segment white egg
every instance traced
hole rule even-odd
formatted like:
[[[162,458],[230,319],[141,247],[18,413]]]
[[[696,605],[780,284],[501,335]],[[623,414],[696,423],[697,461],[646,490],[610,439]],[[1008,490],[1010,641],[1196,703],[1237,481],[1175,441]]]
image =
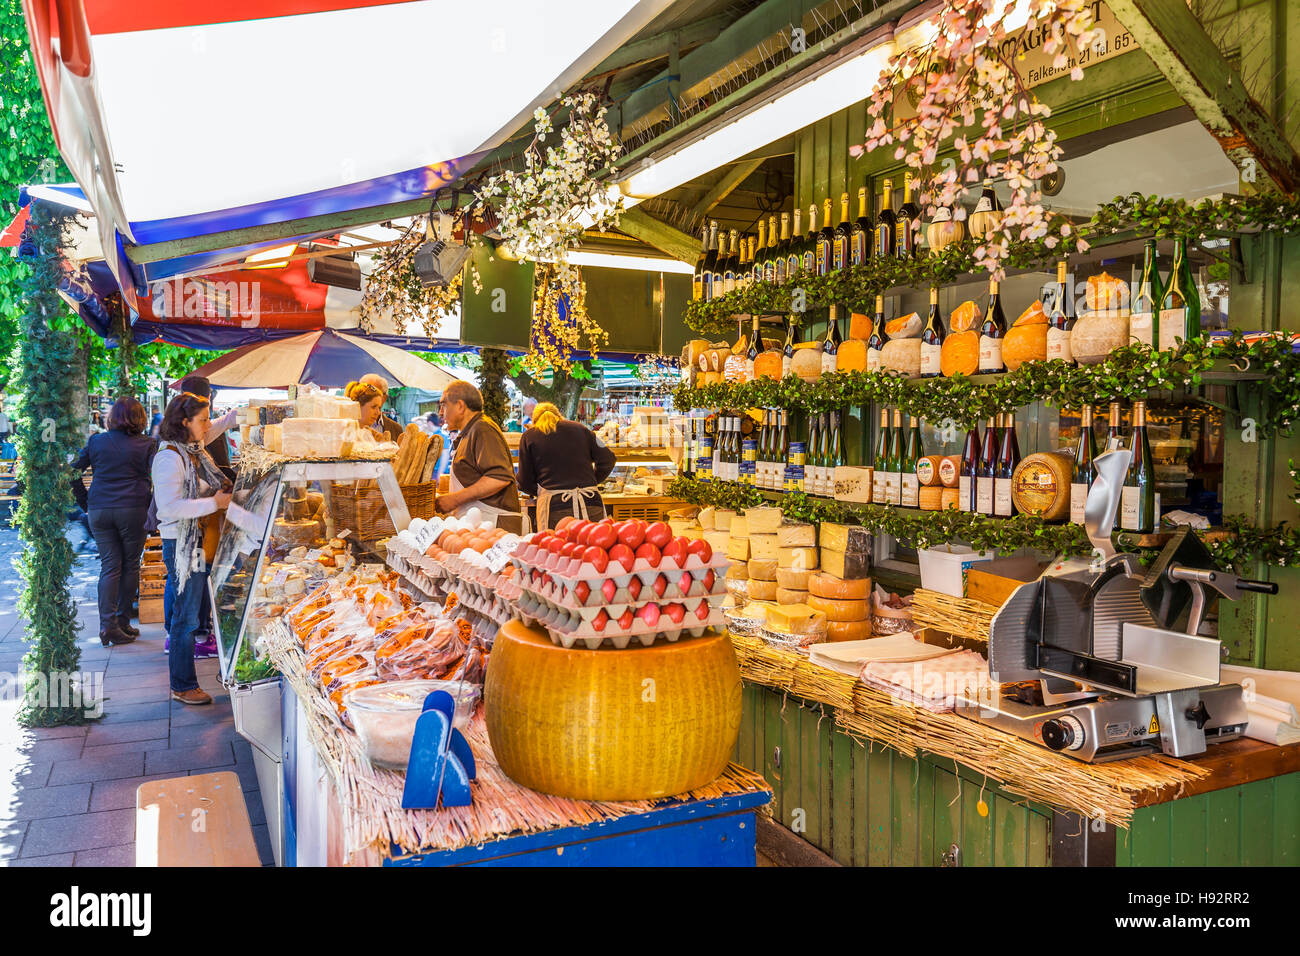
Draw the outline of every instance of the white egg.
[[[452,516],[447,518],[444,524],[444,530],[455,533],[460,531],[463,528],[460,522],[456,517]]]
[[[475,506],[466,511],[465,521],[472,526],[477,526],[483,519],[483,515],[481,509]]]
[[[492,520],[485,520],[478,525],[478,530],[487,531],[493,530],[495,527],[495,522]]]

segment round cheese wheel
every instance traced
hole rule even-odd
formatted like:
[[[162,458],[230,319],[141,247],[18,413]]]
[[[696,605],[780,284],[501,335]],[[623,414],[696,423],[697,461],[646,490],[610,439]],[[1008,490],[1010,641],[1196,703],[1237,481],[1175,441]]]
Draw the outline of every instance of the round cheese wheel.
[[[871,621],[869,618],[861,621],[843,622],[827,621],[827,641],[839,641],[862,640],[872,637],[871,628]]]
[[[959,492],[958,488],[943,487],[941,495],[941,506],[940,510],[947,510],[950,508],[960,510],[959,505]]]
[[[944,456],[936,455],[929,455],[918,459],[916,466],[916,472],[920,486],[938,486],[942,483],[941,472],[941,465]]]
[[[919,490],[919,499],[918,504],[921,509],[931,511],[936,510],[940,510],[942,506],[942,496],[944,489],[939,486],[922,486]]]
[[[775,580],[771,581],[751,578],[748,584],[748,594],[751,599],[772,601],[777,599],[778,588]]]
[[[724,377],[727,382],[737,383],[747,381],[747,368],[745,356],[740,355],[730,355],[724,361]]]
[[[1105,360],[1114,349],[1129,344],[1129,314],[1127,310],[1107,312],[1086,312],[1077,319],[1070,335],[1071,353],[1079,364],[1097,364]]]
[[[776,581],[777,564],[776,560],[769,560],[751,559],[748,563],[748,574],[750,580]]]
[[[776,574],[777,583],[779,587],[791,590],[807,591],[809,586],[810,571],[803,569],[794,569],[778,568]]]
[[[791,372],[806,382],[815,382],[820,378],[822,369],[822,356],[820,350],[810,349],[804,349],[795,351],[791,365]]]
[[[921,338],[890,338],[881,351],[881,368],[898,371],[908,378],[919,378],[920,372]]]
[[[728,568],[725,577],[728,580],[738,580],[743,581],[749,578],[746,562],[733,562]]]
[[[794,590],[777,587],[776,592],[776,602],[781,605],[804,604],[810,599],[807,590]]]
[[[826,614],[828,621],[851,622],[856,622],[868,619],[870,615],[869,603],[865,600],[851,600],[817,597],[810,594],[807,601],[809,607]]]
[[[1070,485],[1073,467],[1071,456],[1055,452],[1044,452],[1027,455],[1013,472],[1011,488],[1013,501],[1020,512],[1040,516],[1047,521],[1059,520],[1068,516],[1070,503]]]
[[[866,342],[859,339],[848,339],[840,344],[836,356],[836,371],[864,371],[866,367]]]
[[[960,478],[960,456],[956,455],[944,456],[939,466],[940,480],[942,485],[946,488],[958,488]]]
[[[825,599],[864,600],[869,597],[871,590],[871,578],[849,579],[841,579],[824,572],[815,572],[809,576],[808,582],[810,595]]]

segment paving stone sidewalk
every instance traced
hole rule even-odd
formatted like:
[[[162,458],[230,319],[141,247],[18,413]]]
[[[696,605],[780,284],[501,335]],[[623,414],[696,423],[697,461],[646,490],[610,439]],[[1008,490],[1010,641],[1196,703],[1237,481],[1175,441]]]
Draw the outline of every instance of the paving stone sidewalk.
[[[142,635],[130,645],[106,648],[99,642],[96,600],[98,558],[92,541],[78,557],[71,584],[80,622],[81,670],[100,673],[106,699],[104,718],[84,726],[28,730],[14,720],[19,702],[10,693],[0,698],[0,866],[134,866],[136,788],[144,781],[221,770],[235,771],[240,780],[262,863],[272,865],[273,857],[249,743],[235,732],[229,696],[219,681],[216,659],[196,661],[200,685],[215,699],[211,706],[193,707],[171,701],[162,625],[139,625]],[[17,674],[27,648],[15,603],[22,584],[10,560],[22,548],[15,531],[0,527],[0,637],[0,676]],[[69,534],[79,546],[86,536],[77,525],[69,524]]]

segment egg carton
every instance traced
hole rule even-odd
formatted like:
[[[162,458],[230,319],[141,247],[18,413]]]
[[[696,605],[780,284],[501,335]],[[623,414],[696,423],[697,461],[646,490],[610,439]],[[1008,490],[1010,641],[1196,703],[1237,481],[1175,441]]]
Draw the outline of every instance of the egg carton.
[[[641,600],[582,607],[563,606],[527,593],[514,604],[520,613],[547,620],[548,625],[566,629],[579,629],[593,621],[603,610],[611,621],[615,621],[630,609],[634,614],[649,605],[657,605],[662,608],[672,604],[680,604],[684,607],[687,618],[698,617],[698,610],[703,603],[708,605],[708,616],[725,598],[725,594],[675,600],[665,600],[654,596]],[[567,627],[563,622],[566,618],[569,623]]]
[[[607,576],[597,584],[583,581],[568,583],[536,568],[522,573],[523,587],[550,601],[569,607],[587,607],[638,600],[642,594],[649,594],[661,601],[671,601],[713,594],[725,594],[725,579],[714,571],[711,587],[707,586],[707,572],[714,569],[707,568],[693,572],[668,572],[657,569]],[[586,584],[589,591],[585,601],[578,600],[576,593],[577,584]],[[661,574],[666,579],[663,595],[655,595],[654,586]],[[692,578],[686,590],[681,587],[682,576],[689,574]],[[605,594],[606,582],[613,582],[614,594]],[[633,580],[638,582],[637,587],[632,585]]]
[[[582,629],[566,630],[550,625],[541,619],[522,616],[523,622],[546,632],[554,644],[569,649],[579,645],[589,650],[608,649],[623,650],[634,642],[646,648],[660,641],[672,643],[684,637],[699,637],[722,626],[724,622],[720,609],[714,608],[707,620],[684,620],[681,626],[672,625],[665,627],[663,623],[667,619],[662,616],[656,625],[647,625],[639,618],[626,630],[617,628],[614,621],[610,621],[604,632],[597,632],[587,624]]]
[[[661,557],[658,564],[653,564],[646,558],[637,558],[630,569],[616,561],[611,561],[604,572],[599,571],[590,563],[574,558],[565,558],[524,541],[512,556],[521,568],[542,570],[571,587],[580,581],[603,582],[606,578],[624,576],[632,573],[653,572],[651,579],[658,573],[669,574],[670,580],[675,572],[713,570],[716,577],[723,577],[731,562],[724,553],[714,552],[707,563],[697,554],[689,554],[681,563],[670,557]]]

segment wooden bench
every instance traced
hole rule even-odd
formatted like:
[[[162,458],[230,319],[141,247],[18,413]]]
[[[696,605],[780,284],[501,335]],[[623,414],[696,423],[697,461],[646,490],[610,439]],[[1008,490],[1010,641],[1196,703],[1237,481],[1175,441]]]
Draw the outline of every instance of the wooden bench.
[[[234,772],[224,771],[145,782],[137,788],[136,867],[261,866],[239,779]]]

